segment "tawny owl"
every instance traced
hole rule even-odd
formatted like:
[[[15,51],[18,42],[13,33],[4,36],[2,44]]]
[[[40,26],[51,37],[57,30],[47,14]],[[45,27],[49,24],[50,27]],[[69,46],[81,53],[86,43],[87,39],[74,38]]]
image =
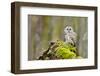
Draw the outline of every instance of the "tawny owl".
[[[74,45],[76,44],[77,36],[77,34],[76,34],[71,26],[66,26],[64,30],[65,34],[65,41],[66,43],[70,43]]]

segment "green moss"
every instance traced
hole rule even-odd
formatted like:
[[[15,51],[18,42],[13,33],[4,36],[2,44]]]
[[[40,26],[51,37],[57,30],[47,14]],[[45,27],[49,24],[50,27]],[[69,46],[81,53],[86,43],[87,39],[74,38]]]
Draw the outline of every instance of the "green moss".
[[[76,51],[76,47],[74,47],[74,46],[70,44],[66,44],[65,42],[61,41],[57,41],[56,44],[58,47],[55,48],[55,52],[56,50],[55,54],[58,58],[65,59],[71,59],[76,57],[76,53],[73,51]]]
[[[70,51],[70,49],[61,47],[59,47],[55,50],[58,50],[56,52],[56,56],[59,58],[65,59],[74,58],[76,57],[76,54],[75,53]]]
[[[42,56],[41,56],[38,58],[43,60],[47,59],[45,60],[54,59],[81,59],[82,57],[78,55],[77,54],[77,48],[73,45],[69,44],[71,43],[66,44],[65,42],[58,40],[55,42],[54,43],[48,50],[44,52]]]

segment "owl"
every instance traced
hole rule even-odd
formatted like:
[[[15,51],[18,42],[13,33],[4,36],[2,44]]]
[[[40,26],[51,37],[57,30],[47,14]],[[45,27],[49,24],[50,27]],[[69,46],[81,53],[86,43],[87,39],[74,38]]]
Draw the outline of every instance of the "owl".
[[[77,34],[76,34],[71,26],[66,26],[64,30],[65,36],[65,43],[70,43],[74,45],[76,44],[77,36]]]

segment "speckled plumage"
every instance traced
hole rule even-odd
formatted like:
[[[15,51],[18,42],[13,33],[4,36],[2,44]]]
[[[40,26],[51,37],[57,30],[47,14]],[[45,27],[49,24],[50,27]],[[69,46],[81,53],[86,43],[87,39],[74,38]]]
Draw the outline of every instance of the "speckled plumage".
[[[65,41],[66,43],[70,43],[74,45],[75,45],[77,38],[77,34],[76,34],[71,26],[66,26],[64,30],[65,34]]]

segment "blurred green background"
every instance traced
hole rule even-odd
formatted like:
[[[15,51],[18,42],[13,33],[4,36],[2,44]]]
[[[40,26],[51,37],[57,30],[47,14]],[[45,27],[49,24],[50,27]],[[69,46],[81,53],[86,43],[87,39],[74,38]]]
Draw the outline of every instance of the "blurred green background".
[[[82,58],[87,58],[88,56],[88,20],[87,22],[88,18],[86,17],[79,17],[63,16],[51,16],[35,15],[28,15],[28,60],[35,60],[46,50],[47,50],[48,47],[50,42],[53,41],[60,40],[64,40],[64,29],[67,25],[71,25],[76,33],[77,33],[77,47],[79,51],[78,51],[80,56],[84,57]]]

